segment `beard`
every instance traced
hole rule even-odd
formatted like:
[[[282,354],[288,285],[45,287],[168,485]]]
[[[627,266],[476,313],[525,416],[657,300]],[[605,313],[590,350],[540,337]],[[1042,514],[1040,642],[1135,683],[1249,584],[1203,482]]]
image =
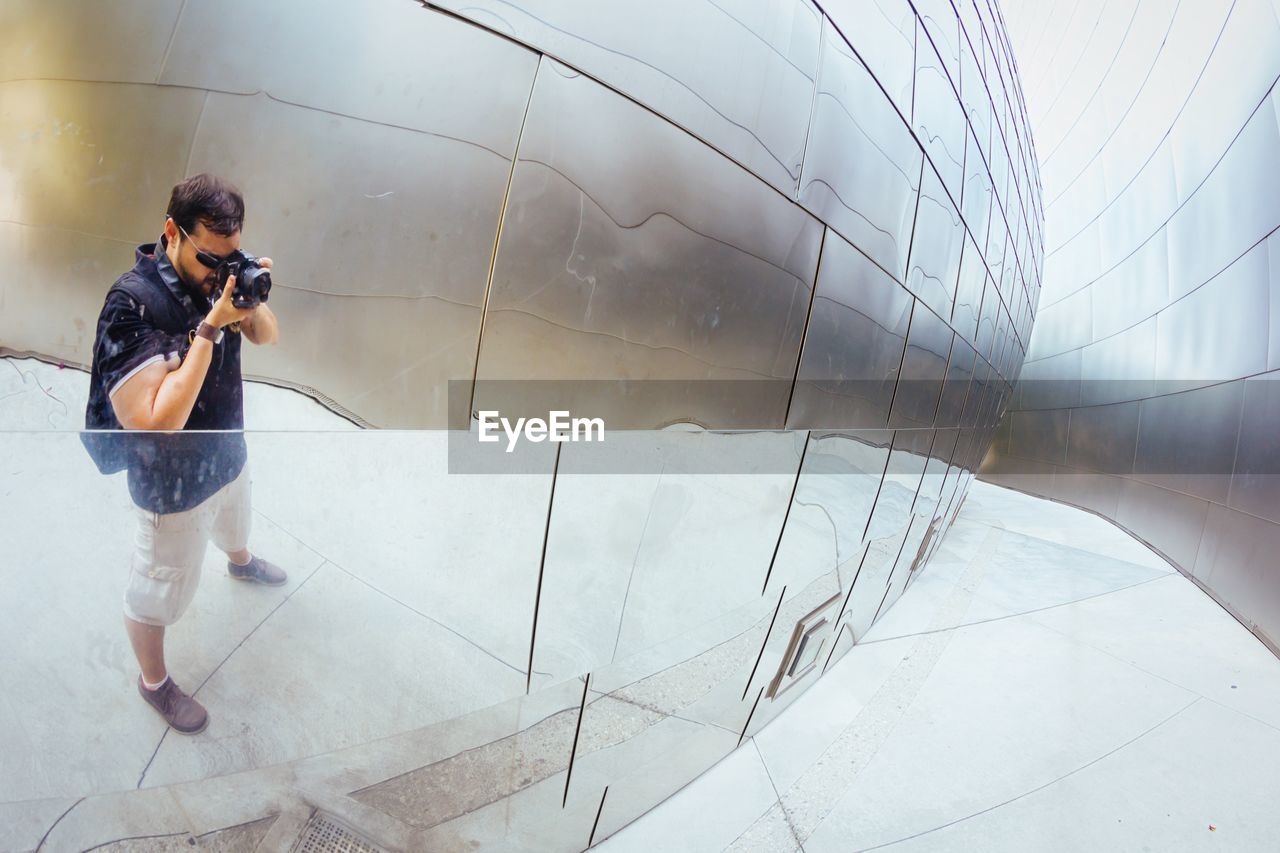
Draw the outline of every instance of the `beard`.
[[[210,299],[216,284],[216,276],[213,270],[202,276],[194,274],[188,269],[177,269],[180,280],[187,291],[198,300],[202,299],[206,300]]]

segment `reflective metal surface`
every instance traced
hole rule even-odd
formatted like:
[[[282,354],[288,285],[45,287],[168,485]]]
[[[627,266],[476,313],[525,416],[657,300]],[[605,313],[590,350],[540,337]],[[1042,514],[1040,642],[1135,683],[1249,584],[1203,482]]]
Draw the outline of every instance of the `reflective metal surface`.
[[[703,140],[789,196],[794,195],[799,177],[818,62],[821,14],[805,0],[754,0],[725,6],[708,0],[667,0],[654,4],[603,4],[581,0],[532,0],[515,4],[499,0],[437,0],[432,3],[535,48],[601,80]]]
[[[934,423],[954,334],[948,326],[922,303],[917,301],[911,315],[911,324],[904,352],[901,377],[890,415],[890,426],[918,428],[929,427]]]
[[[478,369],[479,379],[791,379],[795,373],[823,229],[821,223],[718,154],[657,117],[564,66],[545,59],[540,69],[513,178],[490,290]],[[723,409],[710,398],[692,410],[680,408],[598,412],[610,425],[623,428],[659,427],[681,420],[719,427],[782,427],[790,388],[781,380],[749,411]],[[480,387],[476,405],[497,408]],[[659,173],[649,170],[651,161],[667,164]]]
[[[799,189],[799,201],[897,279],[905,274],[919,185],[922,155],[918,144],[893,107],[885,101],[876,81],[834,28],[824,29],[822,57],[804,166]]]
[[[790,428],[885,427],[902,363],[913,303],[910,293],[832,230],[826,232],[818,278],[787,422]]]
[[[385,844],[406,849],[577,850],[601,841],[684,785],[774,718],[880,619],[927,566],[992,440],[1033,321],[1042,254],[1038,169],[1002,28],[985,3],[771,0],[631,5],[526,0],[231,3],[116,0],[91,5],[18,1],[0,11],[0,256],[0,349],[86,365],[105,288],[159,232],[170,187],[202,169],[233,179],[246,193],[245,249],[275,259],[279,346],[245,349],[245,372],[312,397],[249,383],[256,539],[293,571],[293,586],[252,599],[209,580],[170,645],[169,662],[215,711],[208,738],[171,738],[131,693],[134,664],[118,622],[119,573],[128,569],[130,507],[119,480],[95,475],[71,431],[82,425],[85,375],[30,361],[0,363],[0,459],[13,477],[0,502],[14,527],[8,593],[35,567],[53,595],[71,581],[50,566],[91,566],[97,574],[58,611],[36,608],[7,624],[0,682],[32,686],[49,667],[40,638],[70,636],[86,677],[56,707],[102,709],[121,733],[92,760],[53,731],[48,705],[28,691],[0,746],[17,769],[0,782],[0,801],[81,796],[101,836],[57,843],[76,848],[112,842],[134,813],[108,798],[172,797],[163,809],[209,821],[261,819],[235,809],[308,797],[403,833]],[[533,400],[538,379],[624,388],[605,411],[607,445],[524,445],[484,474],[457,470],[468,415]],[[50,537],[48,493],[95,507],[69,535]]]
[[[1261,570],[1274,546],[1277,499],[1276,416],[1271,394],[1280,328],[1275,322],[1280,280],[1274,271],[1280,192],[1273,163],[1280,148],[1275,87],[1280,71],[1280,25],[1269,3],[1250,2],[1231,5],[1142,4],[1116,43],[1137,75],[1108,74],[1097,80],[1074,77],[1030,44],[1067,4],[1022,4],[1012,12],[1009,31],[1031,91],[1045,95],[1029,101],[1045,187],[1044,295],[1034,327],[1005,455],[991,461],[983,476],[1088,508],[1112,518],[1164,554],[1280,654],[1280,578]],[[1082,55],[1090,36],[1075,32],[1061,39],[1060,51]],[[1022,465],[1024,459],[1054,459],[1054,470]],[[1100,28],[1118,12],[1110,5]]]

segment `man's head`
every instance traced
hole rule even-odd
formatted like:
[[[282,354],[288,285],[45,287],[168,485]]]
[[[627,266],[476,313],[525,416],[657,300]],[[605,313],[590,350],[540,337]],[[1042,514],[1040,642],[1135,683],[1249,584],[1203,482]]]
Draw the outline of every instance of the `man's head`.
[[[229,182],[209,174],[199,174],[182,181],[174,187],[170,198],[165,226],[166,252],[174,268],[186,287],[199,294],[210,296],[215,284],[214,270],[218,261],[239,248],[241,229],[244,217],[244,202],[241,193]]]

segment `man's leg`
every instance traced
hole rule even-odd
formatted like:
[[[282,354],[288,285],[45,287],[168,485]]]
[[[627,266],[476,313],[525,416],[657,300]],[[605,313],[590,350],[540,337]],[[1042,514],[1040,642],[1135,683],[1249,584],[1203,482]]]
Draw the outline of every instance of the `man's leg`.
[[[167,723],[180,733],[193,734],[203,730],[208,722],[208,714],[201,704],[183,692],[167,672],[164,659],[165,627],[177,621],[186,610],[194,595],[209,537],[213,507],[207,502],[191,510],[170,514],[159,514],[138,509],[136,547],[123,603],[126,630],[141,670],[137,687],[143,699],[156,710]]]
[[[228,555],[228,572],[233,578],[273,586],[284,585],[287,581],[287,572],[260,557],[254,557],[247,546],[252,521],[249,471],[247,463],[236,479],[219,493],[217,509],[213,524],[212,537],[216,546]]]
[[[164,626],[141,623],[125,616],[125,627],[135,655],[139,663],[143,679],[151,685],[157,685],[163,682],[167,675],[164,657]]]

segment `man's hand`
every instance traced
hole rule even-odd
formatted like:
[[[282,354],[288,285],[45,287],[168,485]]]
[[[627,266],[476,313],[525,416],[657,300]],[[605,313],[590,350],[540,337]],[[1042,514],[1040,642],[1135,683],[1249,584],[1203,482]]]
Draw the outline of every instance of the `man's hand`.
[[[246,339],[255,344],[262,345],[275,344],[278,340],[278,325],[275,315],[265,303],[260,303],[241,324],[240,328]],[[270,270],[274,264],[270,258],[260,258],[259,262],[264,269]]]
[[[208,323],[220,329],[229,324],[245,320],[252,314],[253,309],[242,309],[235,306],[232,301],[232,296],[237,278],[232,274],[227,280],[226,284],[220,296],[204,319]]]

